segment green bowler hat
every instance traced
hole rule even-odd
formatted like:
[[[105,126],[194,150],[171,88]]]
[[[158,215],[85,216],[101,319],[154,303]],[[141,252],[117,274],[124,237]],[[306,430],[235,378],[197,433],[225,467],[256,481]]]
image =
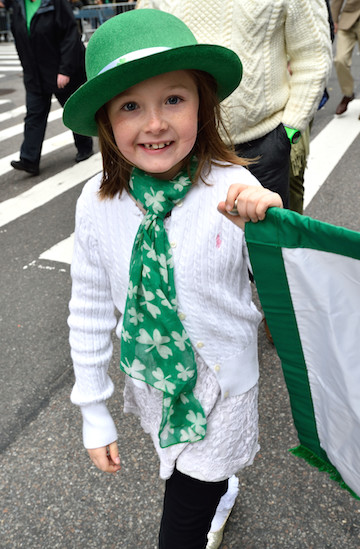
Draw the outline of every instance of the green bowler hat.
[[[220,101],[229,96],[240,83],[242,74],[242,64],[235,52],[222,46],[205,44],[198,44],[193,34],[181,20],[172,15],[158,10],[146,9],[135,9],[113,17],[99,27],[90,39],[86,51],[86,67],[87,81],[65,103],[63,118],[64,124],[76,133],[89,136],[97,136],[97,125],[94,117],[99,108],[120,93],[134,85],[154,76],[177,70],[196,69],[210,73],[218,83],[217,93]]]

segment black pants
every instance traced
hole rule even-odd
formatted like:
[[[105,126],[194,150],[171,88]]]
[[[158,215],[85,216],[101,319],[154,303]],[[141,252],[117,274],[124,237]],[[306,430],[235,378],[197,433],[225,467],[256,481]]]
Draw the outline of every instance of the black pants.
[[[25,117],[24,138],[20,151],[20,159],[32,164],[38,166],[40,161],[41,151],[46,129],[48,116],[50,112],[52,93],[35,93],[26,91],[26,104],[27,112]],[[92,138],[73,133],[75,145],[79,152],[87,153],[91,151],[93,146]],[[65,102],[76,89],[69,83],[63,90],[59,90],[54,94],[58,100],[61,106],[64,106]]]
[[[166,482],[163,513],[159,537],[159,549],[205,549],[207,544],[207,535],[218,504],[221,498],[226,492],[228,488],[228,480],[217,482],[203,482],[183,474],[176,470]]]
[[[250,158],[260,157],[257,162],[250,165],[249,170],[259,181],[265,187],[281,195],[285,209],[289,207],[289,178],[290,160],[291,144],[282,123],[273,130],[273,131],[258,139],[242,144],[236,145],[236,152],[239,157]]]

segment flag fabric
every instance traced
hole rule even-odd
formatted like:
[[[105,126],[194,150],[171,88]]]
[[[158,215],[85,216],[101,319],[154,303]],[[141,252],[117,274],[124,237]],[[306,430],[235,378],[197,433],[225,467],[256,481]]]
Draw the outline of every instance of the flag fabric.
[[[300,443],[292,452],[322,470],[326,471],[356,498],[360,498],[360,233],[318,221],[291,211],[272,208],[268,210],[265,221],[257,223],[246,223],[245,234],[256,286],[262,307],[280,359],[289,396],[293,419]]]

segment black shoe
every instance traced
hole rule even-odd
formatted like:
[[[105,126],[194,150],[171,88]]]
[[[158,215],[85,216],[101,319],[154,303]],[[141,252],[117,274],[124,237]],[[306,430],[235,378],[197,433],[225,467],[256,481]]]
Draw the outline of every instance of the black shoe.
[[[22,160],[17,161],[13,160],[12,162],[11,160],[11,165],[14,169],[24,171],[34,176],[39,175],[39,166],[34,164],[32,164],[26,161]]]
[[[79,152],[76,154],[75,161],[78,163],[86,160],[91,157],[94,153],[94,152],[92,149],[91,151],[83,152]]]

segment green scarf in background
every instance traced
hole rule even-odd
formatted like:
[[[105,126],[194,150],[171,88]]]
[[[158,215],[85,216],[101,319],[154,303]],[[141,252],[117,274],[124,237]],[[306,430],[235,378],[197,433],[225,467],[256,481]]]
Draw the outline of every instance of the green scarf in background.
[[[130,184],[130,192],[147,212],[142,221],[135,239],[131,257],[128,294],[123,320],[120,368],[129,376],[147,383],[163,392],[162,418],[159,430],[159,441],[162,448],[179,443],[195,442],[204,438],[206,431],[206,418],[201,405],[193,393],[197,377],[195,357],[189,338],[177,314],[177,306],[172,252],[164,225],[164,218],[177,202],[183,199],[191,187],[191,180],[185,172],[180,172],[176,178],[170,181],[159,180],[135,168],[132,173]]]

